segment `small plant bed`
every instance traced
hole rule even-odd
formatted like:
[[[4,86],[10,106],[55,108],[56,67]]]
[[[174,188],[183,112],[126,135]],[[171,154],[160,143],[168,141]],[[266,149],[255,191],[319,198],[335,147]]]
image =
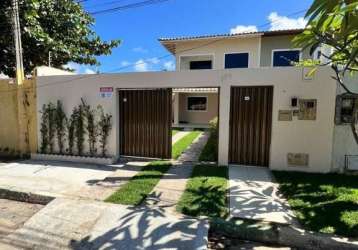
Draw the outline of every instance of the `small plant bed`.
[[[218,144],[217,137],[214,135],[210,134],[209,138],[201,153],[199,157],[199,161],[210,162],[217,162],[218,156],[217,158],[218,152]]]
[[[217,162],[218,156],[218,125],[217,127],[218,119],[216,118],[211,121],[210,122],[210,136],[199,157],[199,161],[210,162]]]
[[[188,134],[175,143],[172,147],[172,158],[174,159],[178,159],[180,156],[193,142],[202,132],[200,131],[193,131]]]
[[[167,172],[171,165],[169,162],[153,162],[149,165],[143,168],[141,172],[134,176],[129,182],[125,184],[118,190],[105,200],[107,202],[128,205],[138,205],[150,194],[153,189],[157,184],[161,178],[163,174]]]
[[[339,174],[312,174],[296,172],[280,172],[273,172],[280,186],[280,190],[287,199],[291,207],[294,211],[298,219],[303,226],[310,230],[325,233],[332,233],[343,236],[350,237],[358,237],[358,176],[351,176]]]
[[[41,127],[40,125],[41,144],[39,153],[32,156],[37,159],[87,162],[91,163],[91,159],[94,160],[93,163],[112,163],[114,160],[107,156],[108,139],[112,128],[112,115],[106,114],[101,106],[94,108],[87,104],[85,100],[81,98],[80,104],[74,107],[69,117],[66,113],[62,103],[59,99],[56,104],[52,103],[44,104],[41,111]],[[87,152],[84,151],[88,148]]]
[[[191,177],[187,183],[186,188],[177,206],[177,211],[190,216],[202,216],[226,218],[228,214],[227,194],[228,176],[228,168],[224,167],[212,166],[198,165],[195,166]]]

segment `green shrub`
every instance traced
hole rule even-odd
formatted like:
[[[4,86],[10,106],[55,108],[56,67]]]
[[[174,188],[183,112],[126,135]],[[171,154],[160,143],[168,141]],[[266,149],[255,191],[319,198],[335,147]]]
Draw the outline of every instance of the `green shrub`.
[[[112,129],[112,115],[108,114],[105,114],[102,107],[98,105],[98,109],[100,114],[100,119],[98,124],[99,130],[99,139],[101,151],[102,156],[105,157],[107,149],[106,149],[108,141],[108,137],[111,129]]]
[[[207,143],[203,149],[199,158],[200,161],[216,162],[218,158],[218,119],[217,117],[210,121],[210,127],[209,132],[210,130],[210,135]]]
[[[64,153],[64,145],[65,141],[66,129],[67,120],[65,112],[64,113],[62,102],[58,100],[57,103],[56,111],[55,116],[56,131],[58,147],[59,149],[59,153],[62,154]]]

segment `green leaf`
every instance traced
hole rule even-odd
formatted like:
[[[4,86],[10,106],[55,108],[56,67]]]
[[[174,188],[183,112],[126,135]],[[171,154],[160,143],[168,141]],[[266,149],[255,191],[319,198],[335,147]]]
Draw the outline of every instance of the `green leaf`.
[[[48,52],[51,51],[52,55],[52,65],[55,67],[61,67],[71,61],[83,64],[87,64],[98,65],[97,56],[106,55],[111,54],[113,48],[117,47],[120,42],[118,39],[107,41],[103,41],[96,33],[93,26],[94,18],[88,14],[76,0],[21,0],[20,19],[22,31],[22,40],[24,55],[24,66],[27,75],[37,66],[48,64]],[[8,22],[7,11],[11,4],[11,0],[1,0],[0,11],[0,23],[8,23],[9,29],[2,29],[0,35],[0,48],[10,52],[5,56],[0,56],[0,71],[10,76],[14,76],[15,61],[12,59],[15,57],[13,48],[11,24]]]

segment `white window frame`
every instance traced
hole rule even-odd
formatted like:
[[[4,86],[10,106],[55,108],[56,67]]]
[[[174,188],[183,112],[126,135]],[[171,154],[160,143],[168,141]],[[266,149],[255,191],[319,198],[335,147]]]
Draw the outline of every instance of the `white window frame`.
[[[187,96],[186,97],[186,111],[189,112],[208,112],[208,96],[202,95],[199,96],[195,95],[189,95]],[[189,98],[194,98],[192,97],[205,98],[206,98],[206,109],[204,110],[189,110],[189,106],[188,104]]]
[[[250,68],[251,58],[251,52],[249,51],[233,51],[231,52],[232,51],[224,53],[223,58],[223,69],[226,69],[225,65],[226,63],[226,55],[233,54],[248,54],[248,67],[246,68]],[[230,69],[246,69],[244,68],[227,68]]]
[[[201,53],[197,54],[185,54],[179,55],[178,59],[179,57],[178,71],[182,71],[181,68],[181,63],[182,59],[180,58],[184,57],[188,57],[205,56],[211,56],[212,58],[212,68],[211,70],[214,70],[216,68],[215,65],[215,54],[211,53],[204,53],[200,54]],[[190,71],[190,69],[186,69],[188,70],[183,70],[186,71]],[[206,70],[210,70],[211,69],[208,69]]]
[[[302,59],[302,48],[292,48],[288,49],[273,49],[271,53],[271,67],[276,67],[274,68],[281,67],[285,67],[283,66],[274,66],[274,54],[275,52],[290,51],[299,51],[299,61],[303,60]]]

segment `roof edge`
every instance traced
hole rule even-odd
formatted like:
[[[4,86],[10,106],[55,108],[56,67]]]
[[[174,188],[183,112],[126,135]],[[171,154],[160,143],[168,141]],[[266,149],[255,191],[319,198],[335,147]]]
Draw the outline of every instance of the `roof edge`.
[[[249,32],[238,33],[232,34],[231,33],[221,34],[208,35],[180,37],[167,38],[163,37],[164,38],[159,38],[158,41],[163,42],[187,41],[196,40],[223,38],[230,38],[243,37],[253,35],[271,36],[280,35],[293,35],[301,33],[305,30],[303,29],[287,29],[285,30],[261,31]]]

